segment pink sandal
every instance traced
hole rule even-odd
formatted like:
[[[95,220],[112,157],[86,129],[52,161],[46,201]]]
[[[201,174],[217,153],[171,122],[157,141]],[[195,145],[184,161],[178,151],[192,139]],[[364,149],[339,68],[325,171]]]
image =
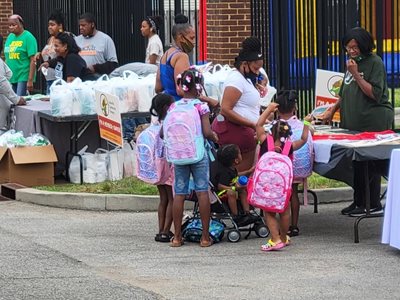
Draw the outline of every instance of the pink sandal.
[[[264,251],[276,251],[281,249],[285,247],[287,245],[281,241],[277,243],[273,242],[270,238],[267,243],[261,246],[261,250]]]

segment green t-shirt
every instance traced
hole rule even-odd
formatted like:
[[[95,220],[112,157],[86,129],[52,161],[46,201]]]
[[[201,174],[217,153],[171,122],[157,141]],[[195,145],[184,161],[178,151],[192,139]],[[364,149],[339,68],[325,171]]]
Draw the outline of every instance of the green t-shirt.
[[[346,72],[339,95],[341,96],[340,113],[341,118],[340,127],[351,130],[360,131],[383,131],[391,128],[394,117],[394,111],[388,99],[388,93],[386,73],[382,59],[374,54],[370,54],[357,63],[359,72],[364,79],[372,85],[374,95],[377,100],[372,99],[365,95],[354,79],[350,72]]]
[[[28,31],[24,30],[18,37],[13,33],[9,34],[6,41],[4,51],[5,59],[7,64],[12,71],[13,75],[10,80],[11,83],[15,83],[23,81],[28,81],[29,75],[30,61],[30,57],[36,54],[38,50],[37,42],[34,36]]]

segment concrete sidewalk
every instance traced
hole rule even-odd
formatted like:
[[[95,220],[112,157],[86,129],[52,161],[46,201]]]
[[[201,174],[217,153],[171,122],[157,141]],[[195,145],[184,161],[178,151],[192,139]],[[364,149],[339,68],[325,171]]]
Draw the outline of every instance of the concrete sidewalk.
[[[16,190],[16,200],[29,203],[61,208],[80,209],[84,210],[115,211],[157,211],[159,200],[158,196],[123,195],[113,194],[100,194],[78,193],[68,193],[50,192],[28,188],[26,189],[20,189]],[[318,199],[318,203],[332,203],[352,200],[353,193],[351,188],[334,188],[332,189],[327,189],[315,190]],[[309,194],[308,198],[309,204],[313,204],[313,197]],[[188,208],[191,206],[188,203]]]

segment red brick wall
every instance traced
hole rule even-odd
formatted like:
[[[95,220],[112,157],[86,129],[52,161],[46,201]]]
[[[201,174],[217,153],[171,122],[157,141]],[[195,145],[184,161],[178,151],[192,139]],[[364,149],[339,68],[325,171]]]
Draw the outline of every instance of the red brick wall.
[[[13,1],[11,0],[0,0],[0,33],[3,37],[4,39],[8,34],[8,24],[7,26],[8,18],[11,14],[12,16],[12,7]]]
[[[243,40],[247,37],[251,35],[251,25],[250,4],[250,0],[207,0],[207,39],[208,53],[207,60],[216,63],[232,65],[236,56],[237,56]]]

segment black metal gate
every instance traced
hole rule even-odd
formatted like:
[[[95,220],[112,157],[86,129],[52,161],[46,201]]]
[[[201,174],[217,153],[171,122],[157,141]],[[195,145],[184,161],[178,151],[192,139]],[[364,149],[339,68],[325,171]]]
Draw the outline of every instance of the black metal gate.
[[[252,34],[262,39],[264,53],[267,58],[267,70],[272,84],[278,88],[289,88],[298,90],[302,100],[299,107],[301,116],[311,111],[314,105],[315,76],[317,68],[335,71],[345,71],[345,54],[341,46],[341,40],[347,30],[356,26],[361,26],[371,32],[376,41],[377,53],[384,61],[388,75],[388,83],[391,89],[391,98],[394,103],[395,88],[399,86],[400,61],[399,57],[400,45],[400,0],[251,0],[252,8]]]
[[[90,12],[95,15],[98,29],[106,33],[112,37],[116,46],[119,63],[124,64],[136,61],[144,61],[145,55],[146,41],[141,35],[140,28],[142,20],[147,16],[156,15],[160,15],[164,16],[164,28],[161,29],[160,34],[161,39],[167,47],[171,43],[170,30],[175,14],[179,13],[183,13],[189,17],[191,24],[197,27],[198,0],[13,0],[13,7],[14,13],[20,14],[24,19],[27,28],[37,39],[40,50],[46,43],[48,38],[47,19],[51,12],[56,9],[60,9],[65,13],[67,30],[79,35],[78,19],[80,15],[86,12]],[[192,61],[197,61],[197,54],[195,53]]]

